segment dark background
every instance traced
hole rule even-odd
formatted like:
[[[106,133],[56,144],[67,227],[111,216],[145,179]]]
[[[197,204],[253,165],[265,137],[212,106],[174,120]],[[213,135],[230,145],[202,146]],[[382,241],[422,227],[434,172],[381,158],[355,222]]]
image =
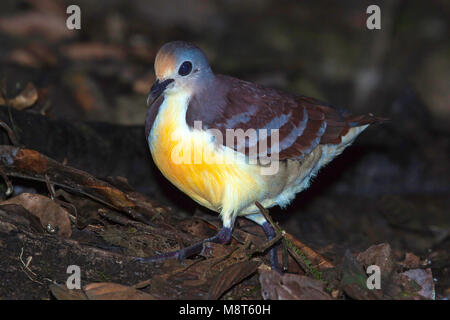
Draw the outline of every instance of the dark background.
[[[440,293],[449,289],[450,173],[450,45],[449,36],[450,2],[442,0],[420,1],[281,1],[277,0],[223,1],[119,1],[2,0],[0,4],[0,74],[1,86],[6,95],[13,97],[30,81],[39,90],[39,99],[29,112],[41,113],[52,119],[96,121],[127,125],[133,130],[143,125],[146,111],[145,98],[154,79],[153,61],[158,48],[169,40],[191,40],[205,51],[215,72],[227,74],[269,86],[314,97],[345,108],[356,114],[369,112],[392,119],[391,123],[370,127],[335,161],[322,170],[309,189],[298,196],[294,203],[285,210],[274,208],[272,213],[281,226],[326,256],[338,260],[345,249],[362,250],[373,244],[387,242],[396,250],[410,251],[422,257],[440,256],[439,269],[433,270]],[[134,188],[192,215],[199,208],[155,172],[142,134],[142,152],[139,157],[150,164],[133,170],[136,159],[127,158],[127,149],[114,150],[115,154],[129,163],[126,173],[100,162],[90,161],[79,168],[98,175],[124,175]],[[81,30],[68,30],[65,26],[66,6],[77,3],[81,9]],[[368,30],[366,8],[373,3],[381,7],[381,30]],[[86,151],[69,156],[69,163],[83,163]],[[101,160],[113,163],[115,158]]]

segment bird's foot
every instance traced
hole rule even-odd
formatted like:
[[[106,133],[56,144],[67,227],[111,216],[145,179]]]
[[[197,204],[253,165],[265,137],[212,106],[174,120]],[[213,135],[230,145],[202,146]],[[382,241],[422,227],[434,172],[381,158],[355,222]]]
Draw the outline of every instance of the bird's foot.
[[[179,259],[180,263],[184,263],[184,260],[192,256],[200,254],[202,251],[205,243],[211,242],[223,244],[227,244],[231,240],[232,228],[222,227],[216,235],[212,237],[190,246],[179,250],[166,253],[164,253],[149,257],[139,257],[132,260],[143,263],[162,262],[169,259]]]
[[[275,245],[272,249],[271,247],[269,254],[270,254],[270,261],[271,269],[276,271],[281,274],[283,274],[283,270],[281,266],[278,261],[278,257],[277,252],[278,254],[279,245]]]
[[[275,244],[272,248],[271,247],[269,253],[270,259],[270,263],[272,270],[274,270],[282,274],[283,272],[278,260],[278,252],[279,244]],[[276,235],[276,233],[273,227],[267,222],[263,222],[262,227],[265,233],[269,240],[272,240]]]

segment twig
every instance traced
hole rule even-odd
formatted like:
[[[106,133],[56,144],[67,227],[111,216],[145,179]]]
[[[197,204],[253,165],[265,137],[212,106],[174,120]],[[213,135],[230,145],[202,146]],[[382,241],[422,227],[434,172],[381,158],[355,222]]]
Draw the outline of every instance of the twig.
[[[0,163],[8,176],[12,176],[46,182],[45,174],[47,173],[51,183],[63,188],[86,196],[109,207],[130,215],[136,220],[150,225],[149,218],[157,216],[164,218],[163,214],[167,213],[166,208],[155,205],[154,201],[149,200],[142,196],[138,198],[131,192],[122,191],[106,182],[96,178],[83,171],[70,167],[61,165],[60,163],[34,150],[6,145],[0,145]]]
[[[19,141],[17,140],[16,136],[9,126],[4,122],[0,120],[0,127],[2,127],[4,131],[5,130],[8,135],[9,139],[14,146],[18,146],[19,145]],[[8,197],[13,193],[14,189],[12,184],[2,167],[0,167],[0,174],[5,182],[7,187],[5,194]],[[6,96],[5,95],[2,90],[1,94],[4,98]]]
[[[291,245],[299,250],[304,253],[308,260],[311,260],[315,262],[315,266],[319,269],[324,269],[333,268],[334,266],[331,262],[326,259],[321,255],[313,250],[303,243],[288,233],[286,233],[285,240],[289,242]]]
[[[49,178],[47,174],[44,175],[45,179],[45,182],[48,190],[50,194],[52,200],[56,200],[54,199],[56,198],[54,185],[51,183]]]
[[[29,267],[29,263],[30,264],[32,259],[31,255],[27,260],[27,263],[24,262],[22,258],[23,254],[23,247],[21,248],[21,252],[19,258],[19,259],[23,266],[21,266],[22,271],[25,273],[30,280],[36,283],[43,285],[43,283],[32,278],[28,273],[29,271],[34,277],[38,277],[37,276]]]
[[[13,186],[10,180],[6,174],[1,166],[0,167],[0,174],[4,181],[7,186],[7,189],[5,193],[8,198],[13,192],[14,191]]]
[[[262,206],[259,202],[255,202],[255,204],[259,209],[266,219],[271,225],[275,230],[277,234],[283,233],[283,248],[287,248],[287,250],[302,268],[306,272],[311,274],[315,278],[321,278],[321,273],[320,269],[330,268],[335,267],[331,263],[313,250],[283,231],[279,226],[275,224],[268,213],[268,210]],[[313,265],[312,260],[318,261],[317,265]]]
[[[279,226],[274,223],[269,214],[267,209],[262,206],[257,200],[255,203],[255,204],[258,208],[265,218],[269,223],[275,230],[276,232],[280,232],[281,234],[281,228],[279,228]]]
[[[6,80],[4,77],[1,81],[0,86],[0,98],[2,98],[6,105],[8,109],[8,113],[11,123],[14,129],[14,122],[12,117],[11,110],[12,107],[7,97],[6,86]],[[0,122],[0,126],[6,131],[11,142],[14,146],[18,146],[20,145],[15,133],[14,132],[5,122],[1,121]]]
[[[264,245],[260,246],[255,246],[255,248],[249,253],[252,255],[256,253],[262,253],[274,245],[284,237],[285,232],[283,231],[279,233],[277,233],[277,234],[274,238],[262,244]]]
[[[69,216],[71,217],[73,222],[76,224],[77,218],[78,216],[76,206],[69,202],[64,201],[58,199],[59,195],[60,195],[62,190],[55,191],[55,187],[53,183],[52,184],[47,174],[44,175],[45,179],[45,182],[48,190],[50,194],[51,199],[65,208],[71,210],[74,214],[68,212]]]
[[[8,135],[9,138],[11,142],[14,146],[18,146],[20,145],[16,136],[14,132],[5,122],[1,121],[0,122],[0,127],[1,127],[5,130]]]
[[[21,252],[19,258],[19,259],[22,264],[21,268],[22,270],[27,276],[30,280],[36,283],[43,285],[43,283],[32,278],[27,272],[27,271],[31,273],[34,277],[38,277],[37,274],[32,271],[29,267],[30,264],[32,260],[32,256],[30,256],[27,258],[27,262],[25,263],[22,258],[23,256],[23,247],[21,248]],[[43,278],[43,280],[45,280],[51,283],[57,283],[53,280],[48,278]]]
[[[22,246],[21,251],[19,258],[23,266],[31,273],[35,276],[37,275],[29,268],[29,264],[30,265],[32,258],[32,256],[30,256],[27,260],[27,261],[26,265],[22,258],[23,256],[23,248]]]

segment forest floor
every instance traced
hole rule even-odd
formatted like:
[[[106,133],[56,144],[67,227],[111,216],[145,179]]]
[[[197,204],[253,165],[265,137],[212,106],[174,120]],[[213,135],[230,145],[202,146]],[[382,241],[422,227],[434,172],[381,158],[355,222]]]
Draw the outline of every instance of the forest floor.
[[[450,299],[450,118],[448,112],[448,49],[445,45],[448,6],[441,10],[436,3],[424,8],[416,2],[406,9],[402,3],[382,10],[397,22],[377,35],[359,31],[366,13],[360,2],[325,10],[312,2],[277,7],[277,1],[265,1],[255,7],[223,7],[213,0],[197,8],[183,8],[199,17],[193,21],[162,5],[149,6],[146,1],[116,1],[105,6],[83,1],[83,29],[77,32],[54,26],[66,23],[65,2],[56,0],[38,1],[27,0],[18,5],[8,2],[0,3],[0,123],[0,173],[4,178],[0,208],[0,299],[422,299]],[[133,259],[185,247],[215,234],[221,225],[218,215],[201,208],[170,184],[153,165],[144,136],[145,98],[154,79],[153,61],[159,45],[173,39],[191,39],[205,50],[217,71],[266,85],[312,96],[345,107],[356,113],[372,112],[393,121],[367,129],[350,148],[319,173],[308,190],[302,192],[287,209],[273,208],[269,213],[281,230],[279,258],[288,269],[283,276],[268,268],[268,243],[259,227],[239,217],[231,245],[207,244],[200,255],[185,260],[143,264]],[[81,267],[81,290],[68,290],[66,284],[71,264]],[[371,290],[367,287],[371,264],[380,266],[381,289]],[[377,73],[378,86],[359,87],[368,71]],[[437,29],[430,33],[413,32],[410,27],[423,22]],[[317,22],[324,12],[338,13],[325,24]]]

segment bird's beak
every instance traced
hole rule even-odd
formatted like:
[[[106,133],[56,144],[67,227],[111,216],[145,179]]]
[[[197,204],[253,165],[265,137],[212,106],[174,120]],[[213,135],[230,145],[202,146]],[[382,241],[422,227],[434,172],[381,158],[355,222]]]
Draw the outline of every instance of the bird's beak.
[[[158,78],[155,83],[151,86],[150,92],[147,98],[147,106],[150,106],[164,91],[168,85],[175,81],[172,79],[168,79],[161,82],[160,82]]]

